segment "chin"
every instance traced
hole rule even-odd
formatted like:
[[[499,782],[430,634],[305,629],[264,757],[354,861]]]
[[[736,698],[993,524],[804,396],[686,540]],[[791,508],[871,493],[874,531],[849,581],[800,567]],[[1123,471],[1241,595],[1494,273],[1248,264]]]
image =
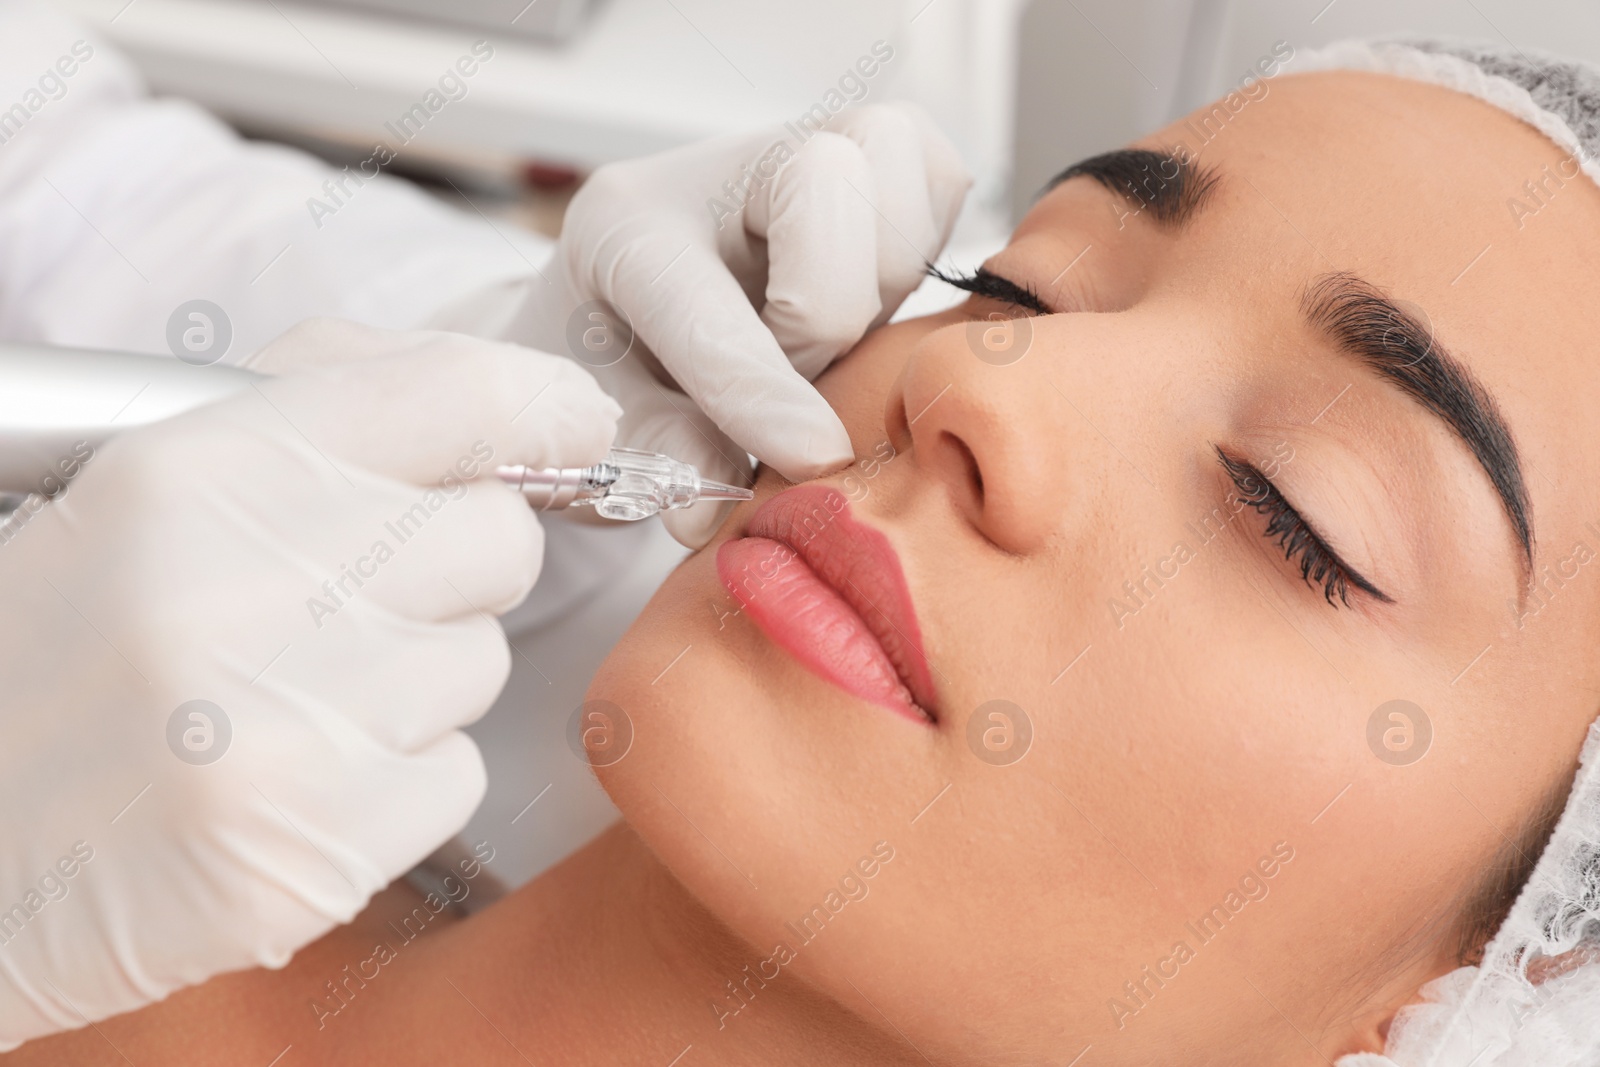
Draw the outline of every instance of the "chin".
[[[899,718],[828,685],[774,646],[739,611],[716,575],[715,543],[681,565],[656,594],[598,671],[586,698],[617,706],[632,726],[632,743],[625,756],[594,768],[598,779],[631,826],[690,892],[754,946],[765,946],[788,919],[809,907],[818,885],[852,863],[893,827],[905,826],[904,797],[925,791],[920,779],[935,773],[926,740]]]
[[[739,643],[730,641],[726,622],[719,631],[718,611],[729,610],[709,552],[701,551],[681,565],[659,589],[595,674],[585,702],[606,702],[601,710],[624,719],[632,741],[621,758],[591,760],[596,777],[635,831],[690,890],[709,903],[750,890],[744,876],[758,860],[744,848],[748,823],[759,800],[760,760],[754,754],[767,750],[771,742],[762,736],[777,715],[752,671],[740,662]],[[720,860],[707,838],[729,852],[733,865]]]

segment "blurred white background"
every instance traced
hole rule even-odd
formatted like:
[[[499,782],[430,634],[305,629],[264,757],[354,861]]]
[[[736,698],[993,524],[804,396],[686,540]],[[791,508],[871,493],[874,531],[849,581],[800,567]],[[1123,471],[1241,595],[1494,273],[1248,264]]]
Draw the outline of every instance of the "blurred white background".
[[[365,0],[59,0],[134,57],[157,90],[198,100],[253,132],[366,147],[476,38],[489,39],[498,50],[459,106],[452,106],[409,153],[505,175],[528,162],[577,171],[706,136],[792,119],[817,101],[876,40],[891,44],[896,56],[870,84],[866,100],[909,99],[923,103],[961,148],[978,180],[976,205],[995,215],[975,222],[1013,221],[1043,180],[1077,158],[1128,140],[1223,92],[1278,40],[1300,50],[1352,35],[1428,34],[1502,42],[1600,61],[1600,5],[1586,0],[1018,0]]]
[[[468,95],[436,114],[391,170],[423,179],[446,177],[481,191],[490,210],[545,233],[555,233],[561,209],[584,173],[605,162],[723,133],[790,121],[815,104],[880,40],[895,52],[869,84],[864,102],[909,98],[924,105],[959,146],[978,181],[949,256],[968,267],[996,248],[1042,184],[1071,162],[1128,141],[1226,91],[1279,40],[1300,52],[1348,36],[1423,34],[1506,43],[1600,62],[1600,5],[1591,0],[899,0],[115,0],[57,0],[134,59],[157,92],[193,98],[252,134],[308,146],[340,163],[364,159],[393,123],[479,38],[492,42],[495,56],[472,78]],[[616,815],[565,741],[565,726],[595,667],[681,552],[656,528],[617,533],[623,581],[567,622],[517,634],[512,679],[496,708],[474,729],[490,768],[490,794],[466,833],[497,845],[499,873],[518,883],[570,852]]]

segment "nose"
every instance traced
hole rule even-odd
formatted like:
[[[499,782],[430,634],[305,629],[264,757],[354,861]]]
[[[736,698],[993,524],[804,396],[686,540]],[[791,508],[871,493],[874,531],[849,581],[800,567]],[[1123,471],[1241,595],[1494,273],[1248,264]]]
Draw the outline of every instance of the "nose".
[[[1019,555],[1037,551],[1062,530],[1071,493],[1070,479],[1077,435],[1072,405],[1050,372],[1050,362],[1037,335],[1042,319],[956,321],[920,337],[889,397],[885,417],[891,442],[899,450],[911,445],[915,464],[945,488],[959,514],[975,531],[1002,550]]]

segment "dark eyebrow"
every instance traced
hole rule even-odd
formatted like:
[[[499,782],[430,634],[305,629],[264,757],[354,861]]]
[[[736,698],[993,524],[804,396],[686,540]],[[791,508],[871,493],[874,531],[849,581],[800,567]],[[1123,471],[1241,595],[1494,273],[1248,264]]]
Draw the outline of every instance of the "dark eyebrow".
[[[1218,172],[1200,165],[1191,158],[1145,149],[1119,149],[1086,159],[1067,168],[1048,183],[1041,195],[1074,178],[1088,176],[1107,189],[1122,195],[1140,211],[1148,207],[1159,226],[1181,228],[1205,202],[1219,180]]]
[[[1302,309],[1309,323],[1332,338],[1340,347],[1395,384],[1443,422],[1467,445],[1490,479],[1513,526],[1526,566],[1532,563],[1533,538],[1527,489],[1513,438],[1492,396],[1467,368],[1442,348],[1428,327],[1385,297],[1375,286],[1347,272],[1333,272],[1314,279],[1302,296]]]

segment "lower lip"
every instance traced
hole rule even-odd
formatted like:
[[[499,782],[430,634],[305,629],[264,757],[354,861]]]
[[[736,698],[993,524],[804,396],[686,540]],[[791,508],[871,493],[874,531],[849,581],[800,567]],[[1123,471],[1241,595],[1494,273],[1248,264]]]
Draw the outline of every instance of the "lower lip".
[[[754,622],[776,644],[817,675],[855,696],[922,723],[930,721],[900,678],[888,654],[860,614],[787,545],[774,539],[752,536],[726,542],[717,553],[717,569],[722,582]]]

